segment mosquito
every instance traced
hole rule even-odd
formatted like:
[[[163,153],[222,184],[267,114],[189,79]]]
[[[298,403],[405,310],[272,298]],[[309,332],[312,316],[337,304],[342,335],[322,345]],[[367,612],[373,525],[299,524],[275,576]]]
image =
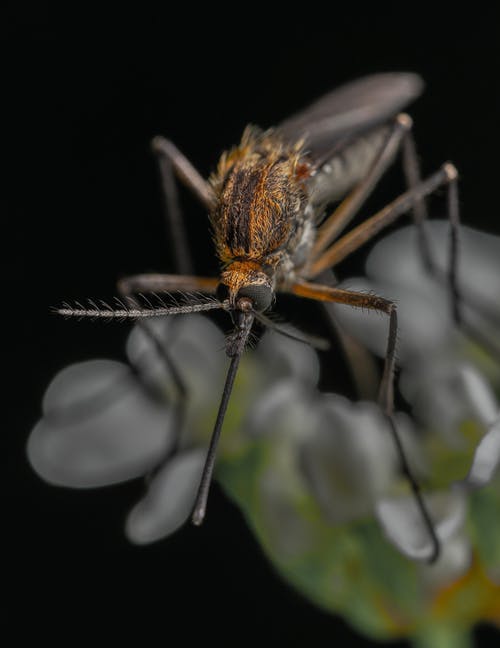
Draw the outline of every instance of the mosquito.
[[[387,418],[403,471],[413,492],[433,546],[429,562],[437,560],[441,546],[419,485],[411,471],[393,418],[395,355],[398,328],[396,303],[378,296],[343,289],[335,285],[334,267],[409,210],[418,229],[421,254],[428,268],[434,267],[425,231],[427,212],[425,198],[442,186],[447,187],[447,211],[450,224],[450,265],[447,279],[455,321],[460,318],[456,277],[459,218],[456,168],[449,161],[422,181],[410,117],[401,111],[422,93],[423,80],[414,73],[384,73],[364,77],[337,88],[276,127],[264,130],[248,125],[238,145],[223,153],[214,172],[206,181],[171,141],[157,136],[151,144],[158,158],[176,261],[180,274],[141,274],[120,280],[118,290],[125,299],[114,308],[89,302],[88,307],[65,305],[56,311],[65,316],[139,319],[222,309],[231,315],[235,329],[226,339],[226,352],[230,362],[191,518],[196,526],[204,520],[216,455],[216,451],[238,366],[256,319],[265,326],[276,326],[266,314],[272,308],[278,293],[288,293],[304,299],[338,303],[381,312],[388,317],[387,345],[378,401]],[[193,276],[177,195],[176,178],[190,189],[207,210],[221,272],[218,277]],[[407,190],[375,214],[344,233],[385,172],[400,152]],[[148,300],[146,308],[132,296],[174,292],[193,293],[204,296],[178,305],[154,304]],[[164,350],[164,357],[181,387],[183,383]],[[306,341],[316,342],[304,335]]]

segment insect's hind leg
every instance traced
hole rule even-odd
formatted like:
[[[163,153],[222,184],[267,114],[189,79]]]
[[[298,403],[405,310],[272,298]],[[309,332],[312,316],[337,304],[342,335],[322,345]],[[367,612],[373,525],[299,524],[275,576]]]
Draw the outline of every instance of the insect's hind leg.
[[[450,237],[449,241],[450,249],[447,277],[447,284],[449,288],[452,314],[455,323],[460,324],[461,320],[457,278],[460,220],[458,190],[458,176],[456,172],[450,176],[448,183],[447,204],[447,217],[450,224]],[[428,218],[425,196],[417,199],[413,206],[413,218],[418,232],[418,245],[424,266],[431,275],[437,275],[438,271],[432,255],[428,234],[424,223]],[[404,135],[402,146],[402,157],[403,169],[409,189],[417,187],[421,182],[420,167],[414,139],[411,130],[407,130]]]
[[[379,381],[379,377],[374,356],[341,325],[336,315],[334,306],[331,302],[323,301],[322,305],[332,334],[335,338],[343,354],[348,367],[355,392],[359,400],[375,400],[377,396],[377,389]],[[333,271],[325,271],[318,279],[322,284],[333,287],[338,283]]]
[[[379,232],[410,210],[417,201],[434,192],[442,185],[448,185],[448,215],[451,226],[451,243],[450,266],[446,279],[450,292],[454,319],[459,320],[459,305],[457,281],[458,239],[459,223],[457,179],[458,175],[456,168],[449,162],[443,165],[440,169],[418,185],[410,189],[387,205],[375,215],[369,218],[336,241],[316,259],[312,263],[305,271],[304,278],[315,278],[327,269],[336,265],[371,239]]]
[[[402,153],[402,164],[408,190],[405,195],[413,195],[413,200],[409,202],[406,211],[412,211],[413,221],[417,227],[419,248],[424,264],[428,271],[437,274],[436,266],[432,258],[429,240],[426,230],[425,223],[428,218],[426,200],[426,194],[418,190],[422,183],[420,168],[414,138],[412,133],[413,121],[407,114],[401,113],[394,120],[391,128],[380,150],[373,161],[369,170],[365,175],[318,229],[318,235],[312,252],[313,268],[320,267],[322,271],[333,264],[323,262],[329,258],[328,252],[335,244],[334,242],[355,216],[395,158],[400,149]],[[457,273],[459,229],[457,174],[455,169],[448,177],[448,218],[450,222],[450,259],[448,277],[453,314],[455,321],[459,322],[459,303],[456,277]],[[316,272],[307,276],[317,276]]]
[[[156,136],[152,141],[151,146],[158,159],[164,202],[167,231],[172,238],[172,250],[175,260],[176,270],[182,274],[191,274],[193,270],[193,264],[188,244],[183,218],[181,212],[175,178],[177,177],[198,199],[209,211],[213,204],[213,195],[209,184],[199,173],[191,163],[172,142],[160,136]]]
[[[401,146],[402,141],[405,135],[412,127],[412,119],[407,115],[403,113],[395,118],[380,149],[373,160],[368,171],[334,210],[332,214],[322,223],[318,230],[317,238],[312,251],[312,257],[316,259],[321,256],[328,247],[332,244],[351,222],[394,160]],[[414,172],[411,178],[416,177]],[[414,171],[414,167],[410,170]]]
[[[212,198],[210,187],[184,155],[168,140],[157,135],[152,142],[152,148],[158,159],[165,210],[166,228],[172,243],[172,249],[174,257],[174,266],[180,275],[149,274],[123,278],[118,283],[118,290],[121,295],[137,304],[134,294],[145,293],[186,291],[215,292],[216,280],[209,278],[204,279],[192,276],[193,264],[180,207],[175,177],[179,177],[183,183],[209,208]],[[172,379],[178,395],[177,401],[176,432],[173,445],[169,451],[169,456],[178,449],[182,433],[187,397],[187,387],[180,371],[167,349],[163,341],[150,324],[140,320],[137,324],[149,340]],[[165,457],[159,463],[157,470],[162,466]]]
[[[411,130],[407,130],[404,135],[402,145],[402,164],[407,186],[410,190],[420,184],[422,180],[420,165],[416,148],[415,140]],[[422,259],[426,268],[431,271],[434,266],[432,259],[427,232],[426,233],[425,222],[428,218],[428,213],[426,199],[424,197],[417,200],[414,204],[412,212],[414,221],[417,226],[418,238],[418,243]]]
[[[192,275],[193,264],[180,207],[175,175],[188,187],[207,208],[211,207],[213,199],[210,186],[174,144],[160,135],[152,140],[151,146],[158,159],[164,203],[166,227],[172,246],[175,268],[181,275],[148,274],[122,278],[118,283],[118,292],[130,303],[138,303],[132,295],[142,293],[173,292],[196,292],[213,293],[217,284],[216,279],[196,277]],[[140,320],[137,324],[148,338],[173,381],[178,395],[178,403],[176,421],[176,433],[173,446],[169,451],[169,455],[175,453],[179,446],[185,414],[187,395],[187,386],[179,369],[165,346],[164,342],[149,323]],[[160,468],[164,459],[159,464]]]

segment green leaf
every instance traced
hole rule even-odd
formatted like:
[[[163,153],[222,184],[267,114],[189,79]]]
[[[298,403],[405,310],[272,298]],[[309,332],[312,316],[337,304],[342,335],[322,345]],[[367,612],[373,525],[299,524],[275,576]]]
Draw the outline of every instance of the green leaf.
[[[474,645],[471,633],[468,629],[449,625],[434,625],[430,624],[420,629],[417,635],[413,638],[412,643],[413,648],[473,648]]]

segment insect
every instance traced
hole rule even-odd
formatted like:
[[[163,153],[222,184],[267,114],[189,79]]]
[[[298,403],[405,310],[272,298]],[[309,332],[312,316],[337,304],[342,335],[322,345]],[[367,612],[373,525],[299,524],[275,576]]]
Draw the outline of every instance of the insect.
[[[65,316],[139,319],[221,309],[231,314],[235,330],[225,341],[230,363],[192,515],[193,524],[201,524],[204,518],[219,438],[240,359],[256,319],[265,325],[273,324],[264,313],[272,308],[277,293],[284,292],[302,298],[366,308],[387,314],[389,323],[386,356],[379,394],[380,404],[388,418],[404,472],[410,484],[433,543],[432,562],[439,554],[439,542],[419,487],[410,470],[393,418],[393,383],[397,329],[397,311],[394,302],[377,296],[337,288],[331,269],[410,209],[420,234],[419,243],[426,265],[433,268],[424,226],[426,215],[425,196],[446,185],[450,225],[451,259],[448,280],[455,319],[459,319],[456,278],[458,223],[457,169],[449,162],[422,181],[409,116],[399,112],[420,95],[423,85],[419,76],[409,73],[385,73],[365,77],[334,90],[303,111],[266,131],[248,125],[239,144],[223,154],[207,182],[172,142],[158,136],[152,144],[158,158],[180,275],[144,274],[125,278],[119,282],[119,292],[130,300],[115,308],[101,307],[90,301],[89,308],[65,305],[57,311]],[[176,195],[175,176],[187,186],[208,210],[216,253],[221,263],[220,277],[202,277],[190,275],[190,262]],[[392,161],[401,150],[407,191],[347,233],[343,233]],[[202,293],[206,298],[179,305],[142,306],[132,295],[178,291]]]

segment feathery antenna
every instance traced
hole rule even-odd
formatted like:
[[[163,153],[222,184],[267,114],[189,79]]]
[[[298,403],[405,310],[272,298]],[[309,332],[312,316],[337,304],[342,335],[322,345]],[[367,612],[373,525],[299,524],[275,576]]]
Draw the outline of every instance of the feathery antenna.
[[[72,305],[68,303],[63,303],[62,307],[55,308],[54,312],[60,315],[68,317],[113,320],[138,319],[183,314],[201,312],[218,309],[223,309],[227,310],[229,307],[228,303],[212,299],[208,301],[196,303],[188,303],[183,305],[167,306],[163,305],[155,306],[148,301],[148,307],[144,308],[139,307],[136,302],[132,299],[128,305],[119,299],[116,307],[100,300],[98,305],[95,301],[88,299],[88,308],[77,301]]]

